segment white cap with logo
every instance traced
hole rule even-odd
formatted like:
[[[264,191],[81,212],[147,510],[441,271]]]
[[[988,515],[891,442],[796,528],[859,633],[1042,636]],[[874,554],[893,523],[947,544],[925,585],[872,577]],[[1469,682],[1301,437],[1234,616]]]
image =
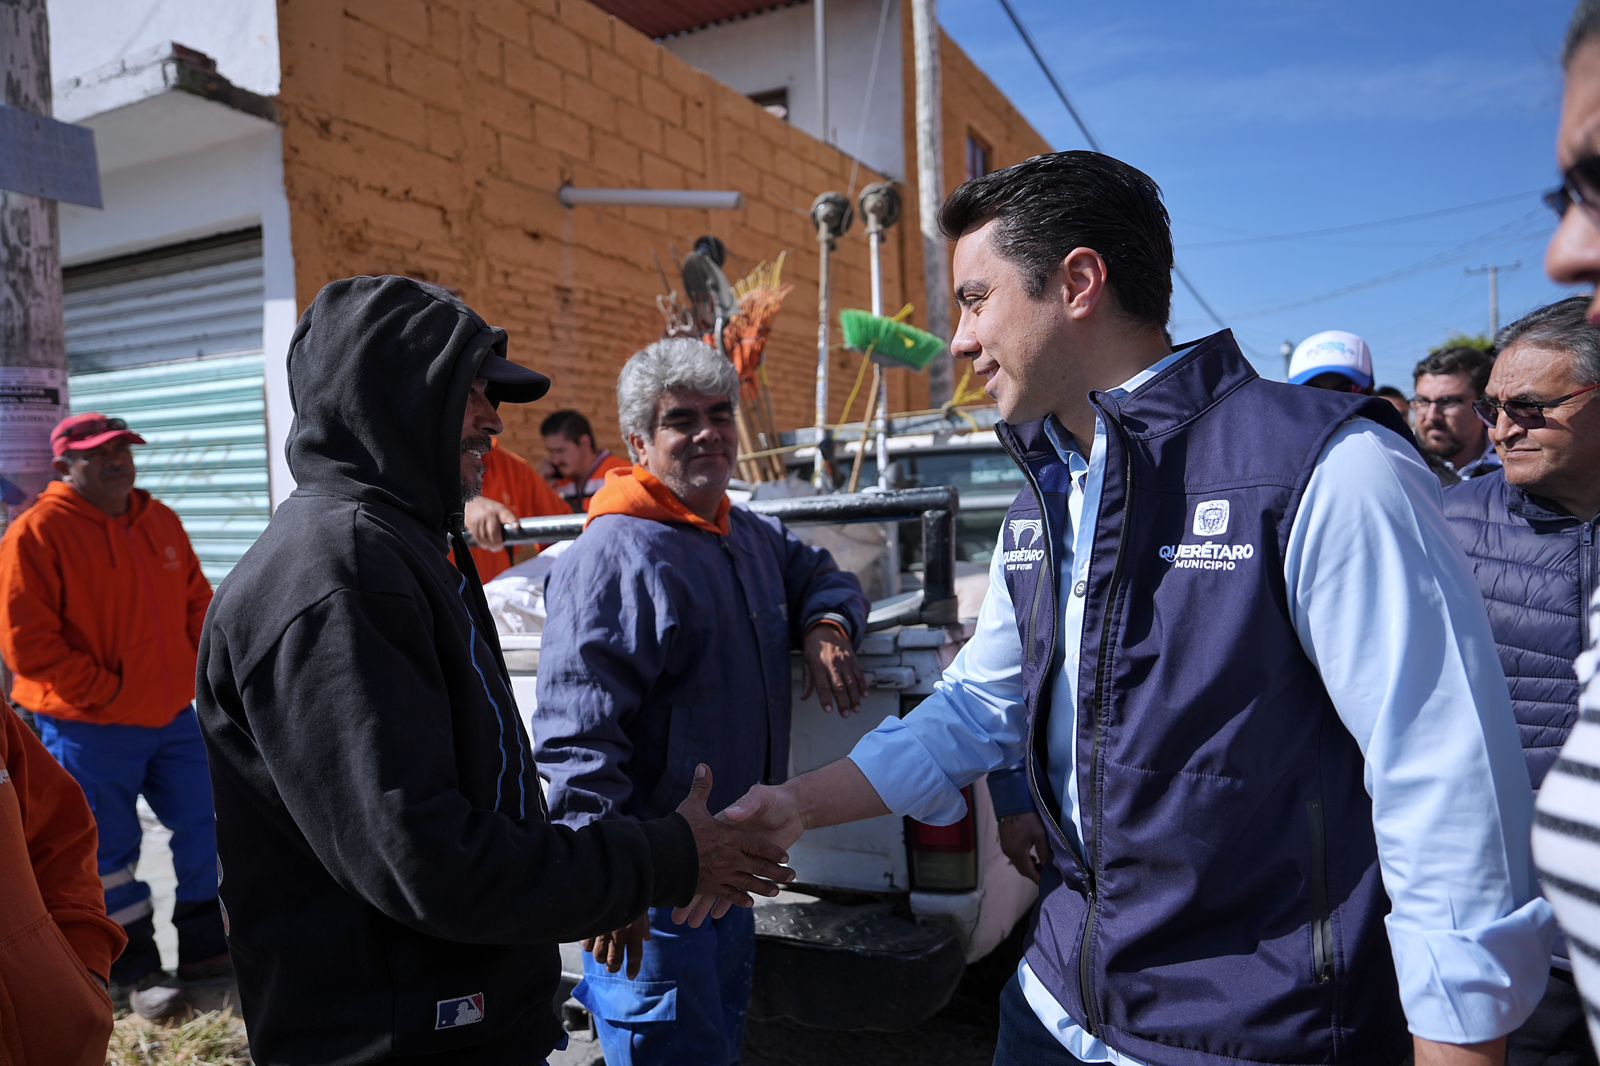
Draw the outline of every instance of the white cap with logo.
[[[1338,330],[1330,330],[1314,334],[1301,342],[1292,353],[1287,380],[1292,384],[1303,384],[1325,373],[1340,374],[1366,390],[1373,386],[1373,366],[1370,348],[1363,338],[1349,332]]]

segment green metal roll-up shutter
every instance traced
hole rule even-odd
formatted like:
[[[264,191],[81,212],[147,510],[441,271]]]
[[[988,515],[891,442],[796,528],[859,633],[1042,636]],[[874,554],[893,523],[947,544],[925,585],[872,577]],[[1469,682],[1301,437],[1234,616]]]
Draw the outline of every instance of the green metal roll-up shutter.
[[[179,514],[209,580],[218,584],[265,528],[270,515],[261,323],[263,298],[259,236],[254,234],[69,271],[65,304],[72,413],[96,411],[125,419],[149,444],[136,450],[139,485]]]

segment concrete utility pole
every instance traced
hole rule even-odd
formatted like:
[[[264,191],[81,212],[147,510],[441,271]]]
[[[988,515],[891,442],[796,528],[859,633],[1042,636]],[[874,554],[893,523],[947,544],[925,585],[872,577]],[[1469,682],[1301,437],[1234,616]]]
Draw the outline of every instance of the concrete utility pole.
[[[0,530],[8,519],[28,505],[53,477],[47,432],[67,412],[66,369],[57,204],[51,199],[0,190],[0,496]],[[0,80],[4,86],[3,104],[35,115],[50,116],[52,105],[47,0],[0,0]]]
[[[1520,261],[1505,265],[1488,265],[1465,269],[1467,275],[1488,274],[1489,278],[1490,337],[1491,342],[1499,331],[1498,273],[1502,271],[1512,272],[1520,267]]]
[[[947,341],[951,336],[951,283],[948,245],[938,227],[937,215],[944,196],[941,75],[940,70],[940,29],[937,18],[936,0],[912,0],[916,100],[918,213],[923,246],[926,330]],[[953,391],[952,360],[940,357],[929,366],[931,403],[937,407],[950,399]]]

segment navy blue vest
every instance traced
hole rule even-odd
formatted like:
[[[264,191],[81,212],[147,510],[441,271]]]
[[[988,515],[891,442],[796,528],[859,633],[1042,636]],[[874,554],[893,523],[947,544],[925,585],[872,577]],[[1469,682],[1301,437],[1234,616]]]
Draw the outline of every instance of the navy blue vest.
[[[1056,563],[1066,516],[1064,469],[1040,423],[997,428],[1030,481],[1007,515],[1006,574],[1023,643],[1030,740],[1028,774],[1055,853],[1027,958],[1032,969],[1072,1018],[1119,1051],[1161,1066],[1399,1062],[1410,1049],[1383,919],[1389,907],[1380,876],[1362,759],[1298,641],[1287,611],[1282,557],[1297,506],[1318,455],[1339,426],[1358,414],[1407,433],[1388,402],[1260,380],[1224,330],[1127,397],[1089,396],[1107,429],[1105,485],[1087,575],[1077,721],[1077,784],[1088,862],[1080,861],[1061,833],[1044,760],[1058,618]]]
[[[1513,705],[1533,787],[1537,790],[1577,720],[1579,691],[1572,660],[1588,645],[1587,608],[1596,590],[1600,553],[1595,534],[1600,518],[1584,522],[1508,484],[1500,471],[1454,486],[1443,493],[1443,510],[1470,560],[1485,601]]]

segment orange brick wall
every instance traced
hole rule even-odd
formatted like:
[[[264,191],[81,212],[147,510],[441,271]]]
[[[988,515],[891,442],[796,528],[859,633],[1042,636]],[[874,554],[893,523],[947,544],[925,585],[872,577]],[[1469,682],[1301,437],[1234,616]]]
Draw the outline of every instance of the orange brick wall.
[[[785,279],[795,284],[767,350],[768,373],[781,428],[810,424],[815,403],[817,244],[807,213],[813,197],[825,189],[847,190],[852,163],[844,154],[793,129],[583,0],[279,0],[285,167],[300,306],[329,280],[358,273],[405,273],[454,288],[489,320],[509,329],[512,357],[551,374],[556,383],[548,400],[507,414],[507,443],[534,459],[543,454],[537,423],[558,405],[588,412],[603,443],[616,447],[614,382],[624,359],[663,331],[654,300],[662,288],[651,255],[658,254],[675,282],[672,247],[686,253],[698,235],[713,232],[728,245],[730,279],[787,249]],[[702,212],[560,206],[556,192],[565,181],[580,186],[734,188],[746,194],[740,211]],[[867,251],[858,224],[834,258],[833,307],[868,306]],[[905,239],[885,257],[885,291],[891,312],[910,297],[902,277]],[[831,359],[835,418],[860,362],[855,355],[838,350]],[[892,374],[892,405],[897,411],[926,402],[925,379]],[[862,167],[856,187],[879,178]],[[909,292],[921,291],[919,268]],[[914,242],[915,224],[901,229]]]
[[[1015,107],[947,34],[942,36],[941,58],[944,106],[943,111],[945,153],[944,168],[948,193],[966,179],[966,146],[969,133],[974,133],[991,147],[990,160],[992,169],[999,169],[1053,149]]]

